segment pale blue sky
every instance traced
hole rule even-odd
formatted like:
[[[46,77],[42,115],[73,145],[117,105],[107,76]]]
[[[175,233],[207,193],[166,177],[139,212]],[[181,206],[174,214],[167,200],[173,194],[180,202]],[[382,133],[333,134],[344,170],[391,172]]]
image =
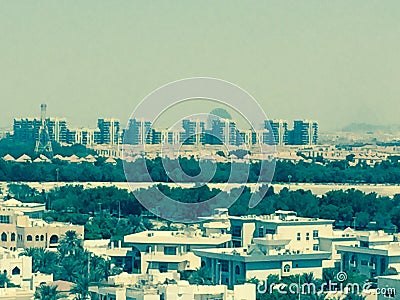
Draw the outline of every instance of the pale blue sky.
[[[116,117],[125,122],[136,104],[152,90],[168,82],[187,77],[206,76],[221,78],[237,84],[252,94],[261,104],[270,118],[311,118],[319,120],[322,129],[341,127],[351,122],[364,122],[384,124],[398,123],[400,103],[400,1],[363,0],[353,1],[167,1],[42,1],[0,1],[0,101],[1,105],[0,126],[11,125],[13,116],[30,116],[39,114],[40,103],[47,103],[50,115],[65,117],[75,126],[95,126],[97,116]]]

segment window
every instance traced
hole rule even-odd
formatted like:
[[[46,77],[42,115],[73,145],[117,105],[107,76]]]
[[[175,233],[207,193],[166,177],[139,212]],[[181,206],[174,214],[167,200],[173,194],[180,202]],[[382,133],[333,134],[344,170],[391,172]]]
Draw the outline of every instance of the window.
[[[20,274],[20,270],[17,266],[13,269],[12,270],[12,275],[19,275]]]
[[[166,263],[161,263],[160,261],[159,266],[159,271],[162,273],[164,273],[168,271],[168,264]]]
[[[11,241],[15,241],[16,237],[15,233],[11,233]]]
[[[297,233],[297,241],[300,241],[301,239],[301,233]]]
[[[289,273],[291,268],[290,267],[289,263],[288,265],[287,263],[284,267],[284,271],[285,273]]]
[[[272,235],[276,234],[276,230],[274,229],[266,229],[266,234],[272,234]]]
[[[310,240],[310,233],[307,232],[306,235],[306,240]]]
[[[164,254],[167,255],[176,255],[177,250],[176,247],[171,247],[165,246],[164,249]]]
[[[264,228],[262,227],[261,226],[258,230],[258,237],[263,237],[264,235]]]
[[[220,261],[221,269],[222,272],[229,272],[229,266],[228,261]]]
[[[235,237],[241,237],[242,229],[240,226],[233,226],[232,229],[232,236]]]
[[[39,241],[39,235],[36,235],[35,237],[35,241]]]
[[[0,215],[0,223],[5,224],[9,224],[10,222],[10,216],[4,215]]]
[[[32,236],[30,235],[27,236],[27,241],[32,241]]]
[[[52,235],[50,238],[50,244],[53,244],[58,243],[58,236],[56,235]]]
[[[366,260],[361,260],[361,265],[366,266],[368,265],[368,261]]]
[[[7,235],[4,231],[1,235],[1,240],[2,242],[6,242],[8,240]]]
[[[319,231],[318,230],[314,230],[313,233],[313,239],[318,239],[319,235]]]
[[[319,249],[319,245],[318,244],[314,244],[313,247],[313,248],[314,251],[318,251]]]
[[[40,237],[40,241],[44,241],[44,235],[41,235]]]
[[[235,273],[236,275],[240,275],[241,271],[240,273],[240,267],[237,265],[235,268]]]

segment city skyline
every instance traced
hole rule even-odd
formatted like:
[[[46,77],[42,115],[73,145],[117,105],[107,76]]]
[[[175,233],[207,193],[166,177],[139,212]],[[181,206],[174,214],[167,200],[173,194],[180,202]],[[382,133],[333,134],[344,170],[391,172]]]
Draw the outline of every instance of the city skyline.
[[[204,144],[213,145],[226,144],[239,146],[245,144],[294,145],[317,145],[319,130],[318,122],[314,120],[294,120],[292,127],[286,120],[264,120],[263,127],[249,129],[241,128],[236,119],[220,117],[206,120],[193,117],[185,118],[171,127],[161,127],[147,119],[130,119],[127,127],[121,127],[120,120],[113,118],[97,118],[97,128],[72,128],[65,118],[50,117],[46,115],[46,104],[41,104],[42,112],[41,117],[14,118],[13,129],[7,133],[9,139],[19,142],[31,142],[36,141],[36,147],[47,145],[52,153],[50,141],[54,141],[63,144],[99,145],[104,144],[110,145],[127,144],[137,145],[144,144],[178,144],[191,145]]]
[[[194,76],[208,76],[228,80],[247,90],[258,100],[270,119],[279,116],[290,121],[297,117],[320,120],[323,130],[335,130],[351,123],[398,124],[397,111],[399,91],[398,83],[400,61],[397,54],[400,47],[398,38],[400,21],[395,13],[400,7],[400,2],[388,1],[384,7],[373,1],[324,3],[313,1],[305,3],[264,2],[230,5],[223,1],[209,6],[183,2],[178,10],[166,3],[123,3],[116,5],[89,1],[76,6],[67,4],[46,2],[25,4],[10,3],[0,11],[0,30],[3,40],[0,52],[0,64],[5,75],[0,82],[0,100],[8,108],[2,110],[1,127],[9,127],[16,111],[21,116],[35,114],[38,103],[47,103],[53,115],[64,116],[74,124],[92,125],[98,116],[114,116],[124,124],[135,107],[148,93],[168,82]]]

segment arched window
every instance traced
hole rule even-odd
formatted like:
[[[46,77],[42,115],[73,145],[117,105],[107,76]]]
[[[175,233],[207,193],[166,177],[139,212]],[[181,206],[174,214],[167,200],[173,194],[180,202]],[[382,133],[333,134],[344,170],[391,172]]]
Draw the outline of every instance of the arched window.
[[[240,267],[237,265],[235,268],[235,273],[236,275],[240,275]]]
[[[35,237],[35,241],[39,241],[39,235],[36,235]]]
[[[284,267],[284,272],[286,273],[290,272],[290,268],[291,269],[289,264],[286,264]]]
[[[41,235],[40,237],[40,241],[44,241],[44,235]]]
[[[7,235],[4,231],[1,235],[1,240],[2,242],[6,242],[7,240]]]
[[[32,236],[30,235],[27,236],[27,241],[32,241]]]
[[[11,233],[11,241],[15,241],[16,237],[16,234],[15,233]]]
[[[20,270],[17,266],[13,269],[12,270],[12,275],[19,275],[20,274]]]
[[[58,236],[56,235],[52,235],[50,238],[50,244],[53,244],[58,243]]]
[[[205,267],[206,265],[205,261],[203,259],[201,262],[201,267]]]

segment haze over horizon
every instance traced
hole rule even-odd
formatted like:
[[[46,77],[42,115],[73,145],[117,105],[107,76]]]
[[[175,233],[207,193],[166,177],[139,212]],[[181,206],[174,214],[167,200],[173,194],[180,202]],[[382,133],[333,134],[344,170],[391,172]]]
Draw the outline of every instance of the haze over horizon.
[[[369,0],[361,1],[284,1],[234,2],[230,1],[174,2],[131,2],[121,1],[103,2],[91,0],[85,2],[53,1],[2,3],[0,11],[0,66],[1,70],[0,91],[1,114],[0,127],[11,127],[13,117],[39,116],[41,103],[48,104],[48,115],[67,118],[72,126],[95,127],[97,117],[118,117],[124,124],[137,104],[153,90],[169,82],[189,77],[203,76],[220,78],[235,83],[253,95],[264,109],[268,117],[287,119],[304,118],[318,120],[323,131],[342,128],[351,123],[386,125],[399,124],[398,115],[400,104],[400,15],[400,2],[394,0],[382,2]]]

